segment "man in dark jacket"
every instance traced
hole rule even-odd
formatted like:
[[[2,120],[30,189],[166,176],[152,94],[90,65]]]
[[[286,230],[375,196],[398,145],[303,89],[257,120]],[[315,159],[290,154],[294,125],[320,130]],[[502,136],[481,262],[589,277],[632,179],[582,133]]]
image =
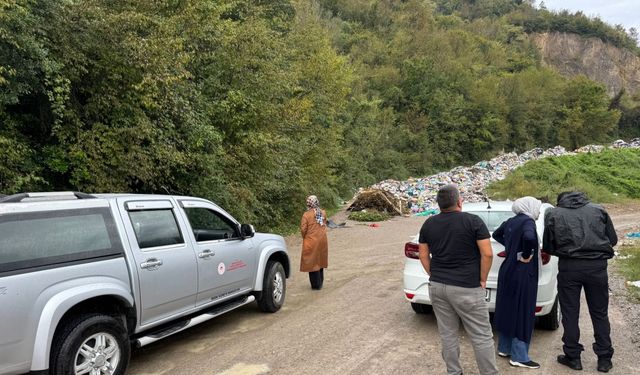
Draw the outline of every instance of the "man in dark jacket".
[[[561,308],[564,333],[562,338],[564,355],[557,356],[558,362],[575,370],[582,370],[580,356],[584,348],[579,342],[580,334],[579,326],[580,296],[583,287],[594,330],[595,342],[592,347],[598,358],[597,370],[601,372],[608,372],[612,367],[611,359],[614,351],[610,336],[610,325],[608,317],[608,302],[609,298],[608,285],[607,262],[613,255],[613,247],[617,242],[617,236],[610,217],[603,207],[591,203],[583,192],[564,192],[559,195],[557,207],[546,212],[543,242],[543,249],[549,253],[559,257],[558,294]]]

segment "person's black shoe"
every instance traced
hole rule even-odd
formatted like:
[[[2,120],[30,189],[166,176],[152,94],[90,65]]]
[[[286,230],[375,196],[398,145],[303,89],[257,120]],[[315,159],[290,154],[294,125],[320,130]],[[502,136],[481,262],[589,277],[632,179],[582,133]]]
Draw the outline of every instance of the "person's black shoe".
[[[531,360],[527,362],[521,362],[510,360],[509,361],[510,365],[514,367],[519,367],[532,369],[536,369],[540,368],[540,364]]]
[[[574,370],[583,370],[580,358],[572,358],[568,357],[565,355],[558,355],[557,358],[557,362],[570,368]]]
[[[597,370],[600,372],[608,372],[613,367],[611,359],[603,358],[599,358],[597,364]]]

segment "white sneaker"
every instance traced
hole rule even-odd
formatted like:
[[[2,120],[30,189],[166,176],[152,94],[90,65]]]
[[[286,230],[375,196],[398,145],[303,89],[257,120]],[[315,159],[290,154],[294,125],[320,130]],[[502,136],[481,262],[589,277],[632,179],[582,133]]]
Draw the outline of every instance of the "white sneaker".
[[[497,355],[504,358],[509,357],[511,356],[509,354],[498,351]]]

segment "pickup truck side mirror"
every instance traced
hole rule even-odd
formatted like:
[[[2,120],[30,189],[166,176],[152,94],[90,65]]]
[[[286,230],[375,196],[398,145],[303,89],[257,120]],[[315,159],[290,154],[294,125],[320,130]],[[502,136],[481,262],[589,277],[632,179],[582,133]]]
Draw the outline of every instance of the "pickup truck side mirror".
[[[255,230],[253,226],[249,224],[241,224],[240,231],[241,229],[241,234],[243,238],[250,238],[254,236],[255,234]]]

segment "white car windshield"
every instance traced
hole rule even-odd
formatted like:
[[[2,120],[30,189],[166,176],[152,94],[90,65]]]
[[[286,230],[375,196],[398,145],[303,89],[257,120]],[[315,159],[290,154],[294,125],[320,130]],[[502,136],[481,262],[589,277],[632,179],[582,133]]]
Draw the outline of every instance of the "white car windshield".
[[[512,211],[486,211],[466,211],[472,214],[479,216],[487,226],[489,231],[492,232],[496,230],[503,222],[515,215]]]

